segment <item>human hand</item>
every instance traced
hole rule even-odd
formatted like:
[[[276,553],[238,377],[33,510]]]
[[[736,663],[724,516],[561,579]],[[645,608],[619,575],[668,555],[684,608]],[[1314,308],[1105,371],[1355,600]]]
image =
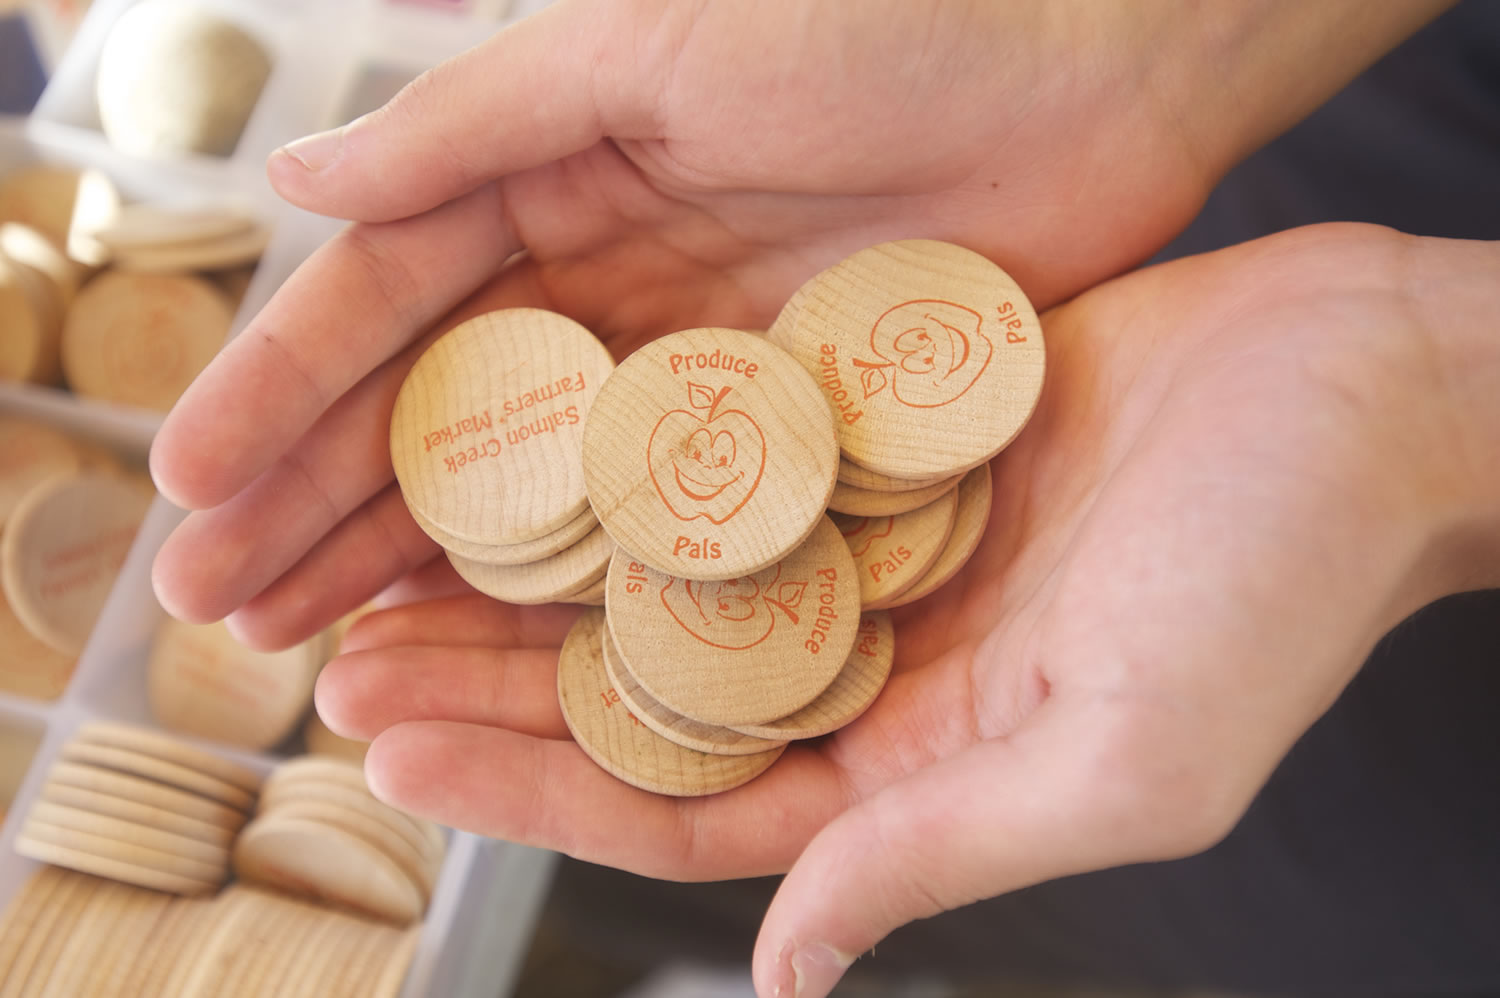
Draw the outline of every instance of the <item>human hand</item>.
[[[422,79],[386,108],[334,134],[271,157],[271,180],[288,200],[315,211],[363,220],[314,256],[186,394],[157,437],[151,468],[163,494],[196,512],[161,550],[154,575],[159,598],[173,614],[195,621],[224,617],[247,643],[281,647],[308,635],[438,553],[408,517],[393,485],[385,435],[392,397],[440,316],[503,269],[487,303],[544,305],[584,322],[620,357],[652,335],[705,324],[763,328],[806,276],[882,238],[929,236],[970,246],[1004,265],[1042,308],[1144,258],[1188,220],[1217,176],[1255,141],[1294,118],[1421,19],[1433,4],[1283,3],[1183,16],[1177,4],[897,2],[815,5],[790,1],[561,3]]]
[[[759,994],[824,995],[852,958],[904,922],[1062,875],[1198,852],[1228,832],[1288,748],[1335,699],[1381,634],[1438,594],[1500,580],[1500,474],[1492,455],[1500,430],[1500,351],[1490,331],[1500,294],[1500,246],[1417,240],[1365,226],[1304,229],[1120,278],[1044,315],[1050,381],[1027,431],[993,463],[997,495],[985,542],[959,578],[927,600],[896,612],[897,664],[887,688],[867,714],[831,737],[794,746],[760,779],[716,797],[680,800],[640,792],[603,773],[568,738],[554,688],[557,647],[577,609],[508,607],[468,594],[385,610],[357,623],[317,688],[320,713],[340,733],[373,739],[366,772],[381,798],[449,824],[662,878],[707,880],[789,871],[764,922],[753,960]]]

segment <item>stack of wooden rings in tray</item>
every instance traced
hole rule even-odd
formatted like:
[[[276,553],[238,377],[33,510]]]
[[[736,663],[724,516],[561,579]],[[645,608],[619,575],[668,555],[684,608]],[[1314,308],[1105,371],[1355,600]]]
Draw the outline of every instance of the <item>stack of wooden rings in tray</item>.
[[[564,643],[557,677],[563,714],[579,746],[603,768],[630,784],[667,795],[700,795],[737,787],[771,766],[790,740],[825,735],[858,717],[875,699],[891,670],[895,639],[886,609],[927,597],[955,575],[977,548],[991,511],[990,461],[1020,433],[1040,397],[1045,361],[1040,325],[1028,300],[1009,276],[979,254],[948,244],[916,239],[872,247],[815,276],[794,295],[766,335],[725,328],[686,329],[649,342],[612,369],[603,345],[570,320],[529,309],[494,312],[463,324],[435,341],[413,369],[397,399],[390,438],[397,479],[416,520],[446,548],[459,573],[480,591],[509,602],[603,602],[580,617]],[[497,562],[495,552],[556,531],[575,516],[598,524],[599,548],[569,560],[567,575],[553,571],[553,560]]]
[[[105,722],[86,723],[62,749],[16,839],[16,850],[30,858],[156,890],[188,895],[214,892],[229,878],[231,844],[254,807],[262,778],[257,772],[150,730]]]

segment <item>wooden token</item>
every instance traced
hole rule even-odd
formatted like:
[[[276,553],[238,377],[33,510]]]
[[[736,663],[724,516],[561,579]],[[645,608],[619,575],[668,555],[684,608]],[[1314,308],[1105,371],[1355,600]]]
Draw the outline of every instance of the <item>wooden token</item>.
[[[348,918],[341,919],[328,946],[328,954],[321,962],[316,979],[317,987],[310,993],[331,998],[352,998],[356,993],[352,987],[365,961],[367,951],[379,941],[368,922]]]
[[[897,515],[915,510],[935,501],[942,496],[955,490],[962,479],[960,475],[941,480],[937,483],[920,489],[898,492],[882,492],[860,489],[841,482],[837,485],[830,499],[829,506],[831,510],[853,516],[873,517]]]
[[[239,787],[194,769],[128,749],[76,741],[65,743],[59,755],[64,760],[112,769],[122,773],[139,776],[191,792],[242,811],[251,810],[256,796]]]
[[[183,734],[253,749],[268,749],[282,742],[297,726],[310,707],[316,676],[322,665],[320,648],[308,643],[278,652],[261,652],[243,647],[222,622],[196,626],[163,616],[151,646],[146,667],[147,694],[153,717],[163,727]]]
[[[467,320],[440,337],[423,353],[403,383],[393,408],[390,439],[393,467],[407,504],[451,536],[486,544],[515,544],[548,535],[578,517],[587,506],[581,457],[584,418],[614,364],[606,349],[587,329],[562,316],[535,308],[498,310]]]
[[[367,930],[367,941],[362,951],[353,963],[344,994],[351,998],[370,998],[383,972],[387,958],[394,952],[407,945],[407,939],[420,931],[419,925],[404,929],[380,926]]]
[[[508,545],[483,544],[462,539],[447,533],[416,510],[408,510],[419,526],[450,553],[475,563],[505,566],[530,564],[557,554],[581,541],[600,525],[590,508],[585,508],[583,512],[557,530],[534,540]]]
[[[770,751],[784,743],[786,739],[767,739],[752,737],[729,728],[705,724],[679,715],[669,710],[642,688],[621,662],[607,627],[602,637],[602,649],[605,672],[611,686],[634,717],[654,732],[681,746],[716,755],[747,755]]]
[[[266,957],[265,947],[272,928],[278,919],[294,903],[291,899],[251,885],[237,883],[224,890],[222,906],[209,933],[196,953],[189,955],[191,970],[185,975],[179,995],[185,998],[203,998],[236,993],[233,989],[237,976],[246,969],[247,961]]]
[[[837,476],[838,482],[864,491],[889,492],[907,492],[938,484],[953,476],[928,476],[918,479],[899,479],[864,468],[841,456]]]
[[[81,446],[69,436],[43,423],[24,418],[0,416],[0,529],[5,523],[14,509],[28,492],[50,478],[69,475],[77,471],[82,458]]]
[[[234,151],[273,67],[269,52],[253,34],[201,4],[187,0],[143,0],[120,15],[111,26],[100,50],[96,75],[96,93],[101,127],[112,145],[131,156],[172,158],[192,154],[227,156]]]
[[[390,858],[409,877],[422,893],[424,906],[434,889],[438,871],[422,854],[421,850],[407,837],[399,834],[383,821],[373,820],[358,812],[335,802],[313,799],[292,799],[279,802],[272,813],[278,818],[292,818],[323,823],[361,838]]]
[[[303,740],[309,753],[315,755],[332,757],[362,765],[368,749],[368,742],[343,737],[332,732],[314,710],[310,712],[303,729]]]
[[[181,998],[209,998],[212,994],[211,980],[219,975],[231,958],[234,948],[244,934],[242,927],[256,912],[253,902],[253,888],[236,882],[218,894],[211,916],[204,919],[205,924],[197,933],[192,945],[183,948],[169,977],[166,993]]]
[[[417,852],[425,866],[434,870],[440,867],[445,846],[440,834],[434,837],[422,826],[431,824],[405,814],[378,801],[366,791],[358,791],[334,783],[307,780],[280,783],[270,788],[262,795],[260,815],[274,814],[283,806],[299,801],[309,800],[334,804],[357,814],[367,823],[383,825],[388,831],[404,840]]]
[[[398,827],[414,829],[423,855],[440,863],[446,844],[442,831],[434,822],[407,813],[380,801],[371,793],[365,780],[362,765],[316,756],[299,756],[282,763],[267,780],[262,795],[263,808],[270,806],[279,795],[296,796],[306,787],[320,788],[332,784],[336,790],[355,794],[353,807],[363,810],[365,805],[373,805],[377,812]]]
[[[976,550],[988,524],[992,502],[992,485],[990,469],[986,463],[966,474],[958,490],[958,509],[954,527],[936,562],[915,584],[883,605],[892,608],[908,604],[929,595],[954,577]]]
[[[758,724],[789,715],[810,703],[832,683],[853,646],[860,608],[860,583],[850,551],[832,522],[823,516],[808,540],[785,559],[755,574],[717,582],[700,582],[662,575],[619,551],[611,565],[606,598],[610,629],[624,666],[653,697],[674,712],[705,723],[723,726]]]
[[[90,281],[79,293],[67,315],[62,334],[62,365],[69,384],[78,395],[165,412],[218,352],[228,333],[234,315],[222,294],[210,283],[195,276],[128,273],[109,270]]]
[[[228,846],[178,834],[155,826],[106,815],[45,799],[34,801],[27,820],[35,820],[46,824],[81,832],[202,862],[210,866],[228,863]]]
[[[269,228],[257,225],[252,228],[232,235],[167,245],[115,248],[112,262],[119,270],[144,274],[180,274],[194,271],[215,270],[252,264],[260,258],[270,241],[271,232]]]
[[[15,840],[16,851],[21,855],[37,860],[151,889],[187,895],[212,892],[218,886],[217,882],[195,876],[188,876],[101,855],[89,849],[81,849],[59,844],[50,837],[44,840],[21,834]]]
[[[151,995],[171,996],[181,998],[183,986],[195,967],[195,957],[203,951],[205,945],[219,923],[226,909],[236,896],[225,890],[209,898],[197,899],[193,908],[184,912],[184,916],[177,925],[173,938],[165,939],[156,960],[157,966],[142,993],[142,998]]]
[[[68,932],[42,987],[28,987],[28,992],[43,998],[76,998],[79,994],[97,996],[98,991],[85,991],[81,987],[92,966],[103,957],[112,934],[126,910],[129,896],[139,891],[136,887],[112,881],[103,881],[97,887],[80,914],[72,929]]]
[[[386,855],[362,838],[328,825],[269,813],[259,817],[246,827],[236,842],[233,857],[234,872],[242,879],[341,905],[401,924],[408,924],[421,916],[424,903],[417,885]]]
[[[29,814],[19,834],[29,840],[87,853],[102,859],[144,868],[213,885],[224,882],[227,875],[227,864],[209,862],[148,845],[51,823]],[[108,875],[74,864],[62,864],[87,872]],[[112,819],[96,819],[103,823]]]
[[[51,896],[61,888],[64,881],[76,875],[51,865],[43,865],[31,874],[9,901],[0,917],[0,982],[9,979],[11,967],[17,955],[39,920],[50,906]]]
[[[162,914],[146,947],[129,969],[120,987],[121,998],[157,998],[171,993],[165,990],[165,983],[172,969],[182,963],[177,958],[183,946],[204,924],[203,912],[210,909],[215,900],[195,897],[170,896],[166,910]]]
[[[43,786],[39,800],[75,808],[96,814],[136,823],[227,849],[235,835],[233,830],[176,813],[112,795],[50,782]]]
[[[68,930],[101,882],[95,877],[74,875],[52,895],[47,906],[20,947],[4,980],[0,985],[0,998],[13,998],[30,993],[29,987],[40,989],[58,948],[66,939]]]
[[[298,942],[307,934],[311,924],[304,914],[309,906],[298,897],[284,896],[284,904],[268,911],[270,917],[263,927],[264,949],[259,952],[242,971],[237,980],[226,982],[230,988],[226,994],[248,998],[264,995],[282,996],[286,993],[278,988],[291,962],[288,958]]]
[[[572,603],[587,606],[603,607],[605,603],[608,579],[606,574],[594,583],[579,591],[562,598],[560,602]]]
[[[284,955],[287,970],[280,980],[270,980],[264,993],[282,998],[324,998],[324,993],[312,989],[325,962],[330,956],[330,941],[344,932],[349,920],[341,913],[303,900],[299,912],[291,917],[300,919],[305,925],[304,932]]]
[[[0,587],[0,648],[5,652],[0,658],[0,690],[11,694],[42,700],[54,700],[63,694],[75,669],[77,656],[59,651],[34,636],[11,609],[3,591]]]
[[[414,926],[403,933],[395,945],[389,948],[380,965],[379,973],[369,987],[361,993],[361,998],[396,998],[400,991],[415,954],[422,930],[422,926]]]
[[[894,630],[888,613],[876,611],[862,614],[855,645],[834,683],[812,703],[790,716],[760,725],[741,726],[740,730],[755,737],[779,739],[802,739],[818,737],[840,729],[860,716],[876,699],[890,675],[894,656]]]
[[[459,576],[480,592],[495,599],[510,603],[531,605],[552,602],[588,587],[604,575],[616,547],[615,542],[602,526],[596,526],[583,540],[551,557],[527,565],[491,565],[470,561],[449,551],[447,557]]]
[[[58,246],[66,245],[83,172],[71,167],[37,164],[10,171],[0,177],[0,223],[13,222],[26,225],[40,232]]]
[[[652,792],[678,797],[701,796],[731,789],[756,777],[780,757],[785,745],[757,755],[739,756],[713,755],[682,747],[653,732],[632,715],[610,683],[604,669],[602,643],[605,617],[604,610],[585,610],[570,630],[561,649],[558,671],[559,700],[565,721],[579,747],[600,767],[625,783]]]
[[[60,367],[60,340],[55,324],[56,314],[34,275],[21,265],[0,256],[0,328],[5,331],[0,340],[0,380],[48,384],[56,382]]]
[[[232,204],[175,205],[157,202],[143,202],[123,205],[108,224],[98,229],[94,234],[99,241],[117,251],[195,243],[243,234],[259,227],[255,215]]]
[[[956,521],[957,493],[956,489],[912,512],[886,517],[855,517],[833,512],[830,516],[849,547],[859,573],[862,605],[870,606],[893,598],[917,582],[936,561],[944,547]]]
[[[92,743],[130,749],[203,772],[253,793],[258,792],[263,780],[261,774],[248,767],[195,747],[171,736],[147,728],[116,722],[95,720],[81,724],[74,733],[75,738]]]
[[[197,793],[161,783],[157,780],[94,765],[58,759],[48,771],[44,793],[58,787],[67,787],[114,797],[142,806],[157,809],[210,825],[233,833],[243,826],[248,817],[245,811],[203,796]]]
[[[647,344],[625,359],[601,391],[585,430],[583,458],[590,503],[608,531],[623,548],[660,572],[697,580],[728,578],[756,573],[786,556],[806,538],[824,513],[835,479],[838,455],[831,415],[813,380],[787,353],[759,336],[731,329],[709,328],[674,333]]]
[[[62,314],[71,303],[79,288],[86,272],[82,266],[68,258],[62,247],[37,230],[19,223],[0,223],[0,256],[22,265],[42,276],[57,307],[57,321],[59,332]]]
[[[62,653],[76,655],[81,653],[151,502],[124,480],[106,474],[90,473],[51,480],[31,491],[13,511],[0,542],[0,578],[13,611],[34,635]]]
[[[1018,434],[1033,412],[1042,387],[1045,362],[1041,328],[1027,297],[1006,273],[983,256],[955,245],[928,240],[909,240],[882,244],[857,253],[814,277],[795,293],[771,327],[770,338],[792,352],[815,377],[838,417],[839,442],[844,455],[861,466],[899,479],[957,474],[992,458]]]
[[[172,900],[172,895],[122,884],[122,907],[117,916],[108,926],[107,934],[93,960],[86,964],[87,975],[72,994],[91,996],[95,998],[119,998],[126,993],[135,966],[140,959],[142,950],[149,946]]]

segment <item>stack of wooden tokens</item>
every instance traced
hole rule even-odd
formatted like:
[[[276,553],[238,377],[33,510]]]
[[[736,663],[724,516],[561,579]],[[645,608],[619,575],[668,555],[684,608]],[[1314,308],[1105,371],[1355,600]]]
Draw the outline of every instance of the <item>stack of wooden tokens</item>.
[[[419,357],[396,398],[391,425],[391,455],[400,490],[416,522],[446,550],[450,561],[461,576],[481,592],[510,603],[599,602],[614,543],[589,507],[581,459],[584,420],[614,365],[609,353],[590,332],[565,317],[537,309],[506,309],[472,318],[442,335]]]
[[[179,894],[201,894],[215,891],[228,879],[231,844],[254,806],[262,778],[256,772],[149,729],[105,722],[85,723],[63,747],[18,834],[15,847],[23,856],[136,885]]]
[[[176,896],[45,865],[25,882],[0,917],[0,977],[9,996],[81,996],[118,995],[133,998],[206,998],[213,995],[277,996],[281,998],[395,998],[415,952],[420,929],[395,927],[249,886],[234,885],[212,897]]]
[[[265,780],[256,817],[239,836],[234,845],[233,864],[238,878],[347,907],[374,917],[405,925],[420,919],[432,895],[444,854],[444,838],[437,826],[380,803],[368,790],[360,765],[325,757],[303,756],[282,764]]]

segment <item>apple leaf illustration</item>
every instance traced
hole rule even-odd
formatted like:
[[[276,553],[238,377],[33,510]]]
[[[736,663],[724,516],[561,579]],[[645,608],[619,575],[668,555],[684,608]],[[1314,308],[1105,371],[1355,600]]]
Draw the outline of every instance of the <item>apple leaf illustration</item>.
[[[864,369],[861,374],[861,381],[864,391],[863,397],[867,399],[877,394],[887,386],[888,378],[882,366],[871,366]]]
[[[804,594],[807,583],[803,582],[790,582],[782,583],[778,590],[778,597],[783,606],[790,608],[798,607]]]
[[[691,408],[712,410],[717,400],[715,392],[710,388],[701,384],[690,382],[687,384]]]

